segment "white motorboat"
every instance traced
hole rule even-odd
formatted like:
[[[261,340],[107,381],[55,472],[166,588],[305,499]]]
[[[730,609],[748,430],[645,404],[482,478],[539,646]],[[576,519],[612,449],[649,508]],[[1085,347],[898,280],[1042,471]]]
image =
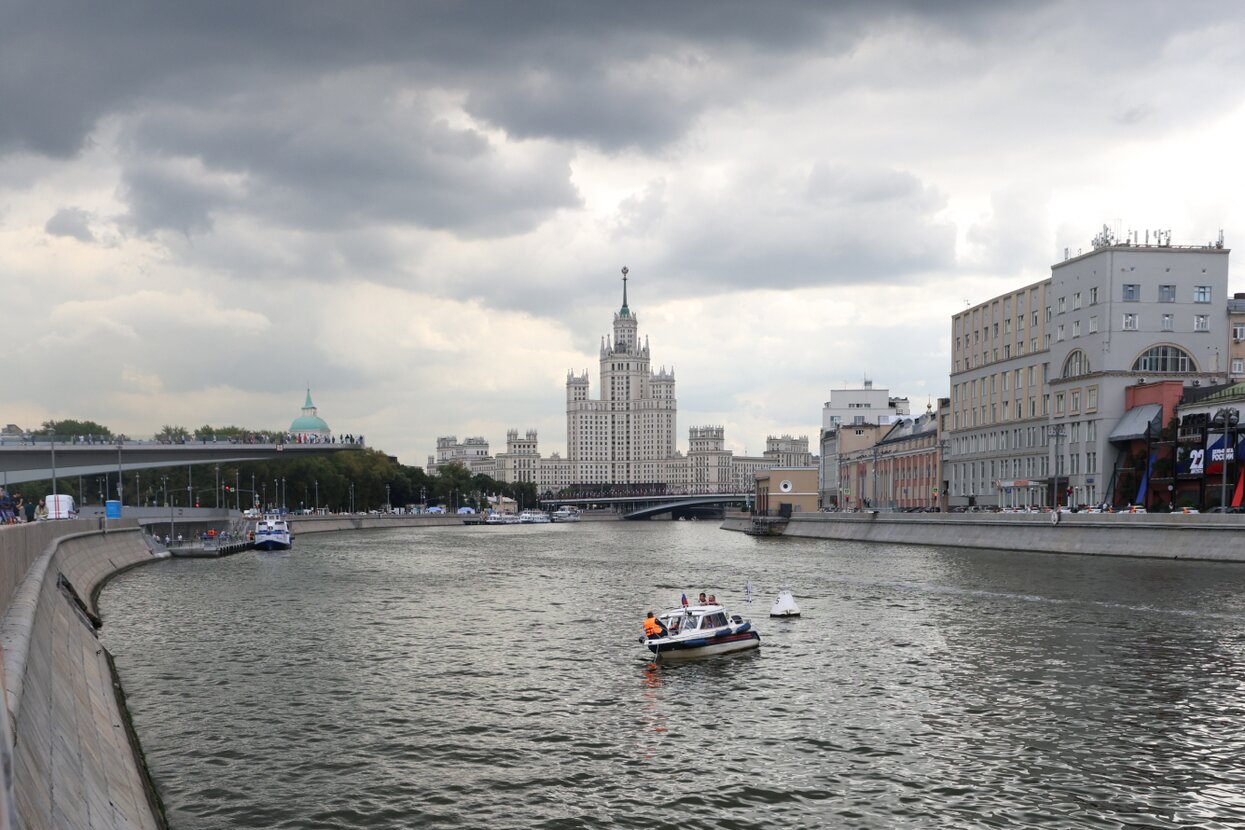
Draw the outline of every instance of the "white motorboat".
[[[579,522],[582,518],[582,513],[578,508],[564,504],[551,514],[551,520],[555,523],[562,523]]]
[[[519,515],[519,523],[524,524],[542,524],[551,522],[551,518],[549,514],[538,510],[524,510]]]
[[[520,517],[512,513],[493,511],[488,514],[485,518],[484,523],[490,525],[501,525],[516,524],[520,523]]]
[[[665,634],[657,637],[641,636],[641,641],[657,659],[667,660],[684,659],[723,654],[757,648],[760,644],[760,635],[747,620],[738,615],[730,615],[723,606],[715,604],[682,607],[664,612],[656,617],[660,625],[665,628]]]
[[[286,521],[280,514],[267,514],[257,522],[253,534],[254,545],[257,550],[264,551],[272,551],[287,550],[291,548],[293,539]]]
[[[770,612],[770,617],[800,617],[800,610],[796,602],[790,589],[782,588],[779,592]]]

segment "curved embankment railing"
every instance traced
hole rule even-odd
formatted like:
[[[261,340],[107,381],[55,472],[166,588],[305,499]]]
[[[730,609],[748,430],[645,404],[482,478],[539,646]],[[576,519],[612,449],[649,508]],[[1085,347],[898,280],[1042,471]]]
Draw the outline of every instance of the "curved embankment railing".
[[[0,626],[7,720],[12,736],[12,819],[23,830],[61,828],[162,828],[164,823],[159,803],[140,764],[141,754],[129,725],[110,657],[96,636],[99,619],[95,603],[98,592],[110,575],[154,559],[141,532],[132,522],[114,523],[107,534],[98,530],[96,521],[45,523],[0,529],[0,590],[8,600]]]
[[[914,514],[866,511],[857,513],[794,514],[781,535],[785,536],[896,544],[913,544],[1052,553],[1245,562],[1245,517],[1237,515],[1197,514],[1060,514],[1058,523],[1052,522],[1052,514],[1004,514],[984,513],[962,514]],[[726,515],[722,528],[747,532],[752,525],[749,514],[733,513]]]

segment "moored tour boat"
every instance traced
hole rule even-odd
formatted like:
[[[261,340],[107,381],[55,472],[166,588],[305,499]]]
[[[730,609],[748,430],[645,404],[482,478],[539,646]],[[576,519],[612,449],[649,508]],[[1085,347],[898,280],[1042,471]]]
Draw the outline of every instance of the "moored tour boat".
[[[536,524],[551,523],[551,518],[549,514],[539,510],[523,510],[518,517],[521,524]]]
[[[582,515],[581,511],[577,508],[567,505],[563,505],[551,514],[551,520],[555,523],[564,523],[577,522],[581,521]]]
[[[666,629],[666,635],[656,637],[643,636],[640,641],[654,654],[656,659],[672,660],[724,654],[756,648],[760,646],[760,635],[747,620],[738,615],[730,615],[723,606],[716,604],[687,606],[657,614],[657,619]]]
[[[292,545],[292,537],[287,523],[283,517],[278,514],[266,515],[257,522],[254,532],[254,545],[257,550],[266,551],[289,550]]]

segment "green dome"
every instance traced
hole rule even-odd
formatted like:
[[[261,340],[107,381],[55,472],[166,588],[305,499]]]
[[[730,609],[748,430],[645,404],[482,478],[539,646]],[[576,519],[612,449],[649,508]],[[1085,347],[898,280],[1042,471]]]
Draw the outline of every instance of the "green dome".
[[[302,409],[302,415],[294,419],[289,430],[292,433],[310,433],[314,432],[328,434],[330,430],[326,422],[316,414],[317,410],[312,401],[309,388],[308,387],[305,403]]]
[[[289,432],[320,431],[330,431],[327,423],[321,418],[315,415],[304,415],[295,419],[292,423]]]

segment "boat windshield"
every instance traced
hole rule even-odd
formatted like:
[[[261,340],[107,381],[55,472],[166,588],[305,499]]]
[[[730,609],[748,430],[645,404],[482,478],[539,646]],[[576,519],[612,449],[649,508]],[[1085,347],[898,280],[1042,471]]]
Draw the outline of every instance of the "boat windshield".
[[[724,612],[717,612],[705,615],[702,619],[702,627],[708,628],[713,627],[719,627],[727,625],[727,620]]]

